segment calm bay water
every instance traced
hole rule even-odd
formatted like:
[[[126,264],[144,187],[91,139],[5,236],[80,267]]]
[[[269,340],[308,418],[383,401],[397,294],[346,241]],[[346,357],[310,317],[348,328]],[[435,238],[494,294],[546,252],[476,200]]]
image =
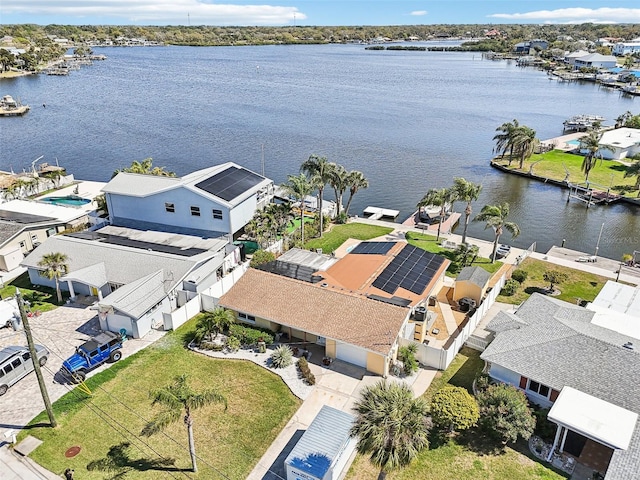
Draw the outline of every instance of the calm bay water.
[[[98,48],[108,59],[62,77],[41,75],[0,81],[0,94],[10,94],[33,106],[26,117],[0,119],[0,169],[25,170],[41,154],[48,163],[58,162],[79,179],[107,181],[115,169],[148,157],[180,175],[229,160],[260,172],[262,143],[265,151],[265,174],[280,184],[313,152],[352,169],[362,170],[370,181],[370,188],[356,195],[351,213],[359,213],[369,205],[401,210],[400,221],[410,215],[427,188],[448,186],[457,175],[484,184],[484,192],[474,208],[477,213],[484,204],[510,201],[513,219],[523,231],[513,244],[525,247],[536,241],[540,252],[565,239],[567,247],[588,252],[594,251],[601,225],[605,223],[599,253],[614,258],[640,248],[640,209],[621,205],[588,209],[576,202],[566,203],[567,192],[548,185],[502,174],[489,167],[495,127],[514,118],[535,129],[541,140],[560,135],[564,119],[581,112],[603,115],[610,122],[628,109],[637,114],[638,101],[592,84],[560,83],[535,70],[517,67],[514,63],[488,61],[473,53],[367,51],[356,45],[319,46]],[[475,223],[471,228],[471,235],[491,240],[492,232]]]

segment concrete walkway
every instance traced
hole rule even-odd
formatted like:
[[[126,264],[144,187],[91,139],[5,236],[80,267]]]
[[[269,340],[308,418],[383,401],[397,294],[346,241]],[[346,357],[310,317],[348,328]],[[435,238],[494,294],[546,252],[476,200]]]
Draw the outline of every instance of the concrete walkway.
[[[12,450],[6,442],[0,445],[0,477],[3,480],[24,480],[59,479],[62,477],[45,469],[27,457],[24,457]]]

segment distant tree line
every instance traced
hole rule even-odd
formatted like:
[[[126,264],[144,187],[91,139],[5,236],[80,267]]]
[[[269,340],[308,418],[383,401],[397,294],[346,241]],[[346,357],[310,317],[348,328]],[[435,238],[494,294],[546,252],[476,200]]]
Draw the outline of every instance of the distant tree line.
[[[28,46],[36,40],[51,35],[71,40],[75,45],[99,43],[120,37],[137,38],[174,45],[244,45],[367,42],[377,38],[388,38],[396,40],[408,40],[413,37],[422,40],[456,38],[484,38],[486,32],[495,29],[502,35],[498,38],[484,40],[475,45],[465,45],[466,49],[510,51],[515,43],[536,38],[544,39],[551,43],[557,42],[559,36],[572,37],[575,41],[582,40],[594,41],[603,37],[632,39],[640,36],[640,24],[594,24],[587,23],[576,25],[514,25],[510,24],[472,25],[413,25],[391,26],[284,26],[280,27],[252,26],[239,27],[231,26],[149,26],[51,25],[43,26],[31,24],[9,25],[0,25],[0,37],[7,35],[14,37],[19,45]]]

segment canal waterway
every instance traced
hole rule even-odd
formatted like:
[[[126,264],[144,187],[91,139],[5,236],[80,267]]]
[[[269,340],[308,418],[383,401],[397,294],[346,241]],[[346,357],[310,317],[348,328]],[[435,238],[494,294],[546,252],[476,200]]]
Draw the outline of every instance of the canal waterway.
[[[356,194],[351,214],[358,214],[368,205],[401,210],[400,221],[409,216],[428,188],[449,186],[456,175],[484,184],[484,192],[474,207],[476,214],[484,204],[508,201],[512,208],[511,219],[520,225],[522,233],[513,243],[506,234],[502,240],[524,248],[536,241],[539,252],[565,241],[566,247],[592,253],[604,222],[598,253],[614,258],[640,248],[640,209],[625,205],[588,208],[574,201],[567,204],[567,192],[547,184],[502,174],[489,166],[496,127],[515,118],[536,130],[541,140],[560,135],[564,119],[582,113],[603,115],[609,123],[625,111],[640,112],[638,100],[590,83],[557,82],[538,70],[516,66],[513,62],[483,60],[479,53],[368,51],[361,45],[310,45],[306,46],[97,48],[109,58],[63,77],[40,75],[0,81],[0,91],[31,105],[32,109],[25,117],[0,119],[0,169],[29,170],[32,161],[44,154],[44,162],[59,163],[80,179],[107,181],[114,170],[147,157],[180,175],[229,160],[261,172],[261,148],[264,144],[265,174],[280,184],[313,152],[352,169],[362,170],[371,183],[369,189]],[[471,225],[471,235],[491,240],[492,232],[480,224]]]

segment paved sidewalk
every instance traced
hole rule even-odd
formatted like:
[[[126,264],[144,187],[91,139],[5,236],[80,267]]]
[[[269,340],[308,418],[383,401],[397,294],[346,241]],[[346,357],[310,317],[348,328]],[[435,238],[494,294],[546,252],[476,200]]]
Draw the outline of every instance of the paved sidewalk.
[[[59,479],[62,477],[43,468],[27,457],[24,457],[13,451],[7,443],[0,444],[0,477],[4,480],[40,480]]]

